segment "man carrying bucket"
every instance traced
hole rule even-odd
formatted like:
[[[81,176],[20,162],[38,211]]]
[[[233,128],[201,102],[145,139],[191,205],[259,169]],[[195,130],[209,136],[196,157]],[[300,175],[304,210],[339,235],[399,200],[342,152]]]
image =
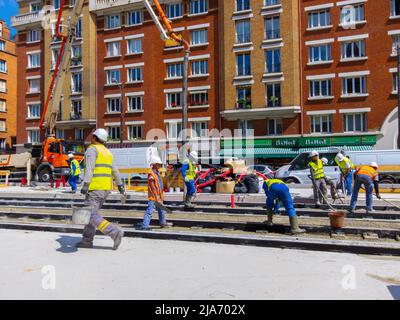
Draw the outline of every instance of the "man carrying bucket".
[[[101,231],[103,234],[108,235],[113,239],[114,243],[113,250],[117,250],[123,238],[123,233],[122,229],[106,220],[98,213],[113,188],[113,177],[118,186],[118,189],[121,194],[125,194],[125,188],[119,176],[119,172],[113,164],[113,154],[106,148],[105,144],[108,139],[108,134],[106,130],[102,129],[97,129],[93,134],[90,145],[85,154],[85,174],[81,191],[82,194],[86,195],[85,206],[91,207],[91,212],[90,223],[84,228],[82,241],[77,244],[77,248],[93,248],[93,240],[97,229]]]
[[[72,193],[76,193],[77,189],[77,185],[79,178],[80,173],[81,175],[81,170],[79,162],[75,159],[73,154],[72,153],[68,154],[68,155],[70,167],[70,175],[68,181],[69,185],[70,184],[72,191]]]

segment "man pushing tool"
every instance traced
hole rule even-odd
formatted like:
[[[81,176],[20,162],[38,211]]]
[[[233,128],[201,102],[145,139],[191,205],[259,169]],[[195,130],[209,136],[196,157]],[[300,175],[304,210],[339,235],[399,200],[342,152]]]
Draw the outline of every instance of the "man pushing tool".
[[[327,194],[327,188],[325,179],[325,175],[323,163],[321,159],[319,159],[319,155],[318,151],[313,150],[310,154],[311,160],[308,165],[310,169],[311,177],[313,185],[313,189],[315,205],[318,209],[321,205],[321,203],[326,202]]]

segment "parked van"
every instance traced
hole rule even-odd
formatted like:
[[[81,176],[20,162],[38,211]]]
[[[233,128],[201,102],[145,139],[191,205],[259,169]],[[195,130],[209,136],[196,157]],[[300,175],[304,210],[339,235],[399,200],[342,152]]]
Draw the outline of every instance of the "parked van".
[[[133,169],[149,168],[149,164],[147,160],[148,147],[141,147],[139,148],[135,148],[113,149],[109,149],[114,157],[114,162],[115,166],[119,169]],[[131,179],[138,180],[147,180],[147,174],[135,174],[131,176]],[[121,174],[121,178],[126,178],[129,176],[126,174]]]
[[[400,183],[400,150],[380,150],[378,151],[373,150],[369,151],[354,151],[344,152],[344,154],[350,158],[356,167],[369,164],[373,161],[379,163],[380,182],[384,184],[391,184]],[[303,152],[296,157],[290,164],[279,168],[276,172],[276,178],[283,180],[288,183],[296,183],[309,185],[312,183],[309,177],[310,171],[308,164],[310,161],[309,152]],[[340,170],[335,161],[335,156],[342,150],[336,149],[337,148],[324,151],[320,151],[320,158],[324,157],[328,159],[328,164],[325,168],[325,174],[338,182],[340,181]]]

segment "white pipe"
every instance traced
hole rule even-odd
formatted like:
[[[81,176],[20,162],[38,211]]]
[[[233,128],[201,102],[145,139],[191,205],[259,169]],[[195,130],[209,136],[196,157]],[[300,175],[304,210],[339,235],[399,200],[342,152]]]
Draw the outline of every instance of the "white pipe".
[[[153,9],[151,5],[148,0],[143,0],[144,4],[145,5],[147,9],[157,28],[161,34],[161,38],[165,41],[169,39],[169,35],[168,37],[166,30],[163,27]]]

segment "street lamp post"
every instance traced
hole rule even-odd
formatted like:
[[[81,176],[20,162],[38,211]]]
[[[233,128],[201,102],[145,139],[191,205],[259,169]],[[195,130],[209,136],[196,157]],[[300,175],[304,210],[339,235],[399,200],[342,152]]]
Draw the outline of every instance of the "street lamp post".
[[[117,85],[118,85],[120,91],[121,101],[120,108],[121,106],[120,115],[120,148],[122,148],[123,144],[123,113],[124,109],[123,104],[123,84],[122,82],[118,82],[115,78],[111,81]]]

